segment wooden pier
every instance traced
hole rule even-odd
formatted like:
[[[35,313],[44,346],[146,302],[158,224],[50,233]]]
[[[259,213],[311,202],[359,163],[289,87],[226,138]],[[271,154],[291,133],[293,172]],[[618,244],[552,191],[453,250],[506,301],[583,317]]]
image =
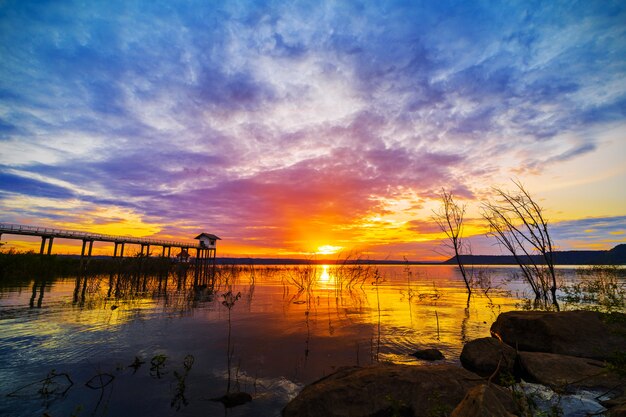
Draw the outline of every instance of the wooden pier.
[[[119,236],[51,228],[13,224],[0,224],[0,239],[3,234],[35,236],[41,236],[40,255],[52,255],[52,247],[55,238],[82,240],[81,258],[86,257],[91,257],[94,242],[110,242],[114,243],[113,257],[123,257],[125,246],[129,244],[140,245],[140,256],[150,256],[150,246],[162,247],[161,257],[171,257],[171,248],[177,248],[186,252],[192,249],[196,249],[196,262],[202,261],[203,264],[208,264],[210,260],[215,261],[216,253],[216,240],[221,239],[214,235],[203,233],[195,238],[200,240],[199,244],[149,238],[142,238],[127,236]]]

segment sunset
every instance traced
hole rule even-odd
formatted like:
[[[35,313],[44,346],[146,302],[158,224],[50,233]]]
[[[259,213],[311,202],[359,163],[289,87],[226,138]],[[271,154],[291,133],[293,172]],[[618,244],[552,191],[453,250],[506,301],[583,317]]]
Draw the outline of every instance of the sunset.
[[[495,8],[473,2],[464,5],[356,2],[270,2],[189,2],[184,5],[125,3],[90,4],[13,2],[2,3],[1,123],[0,128],[0,206],[2,222],[164,238],[190,239],[199,230],[209,230],[224,238],[221,255],[306,257],[326,252],[318,247],[333,246],[379,258],[442,259],[436,252],[440,237],[431,220],[442,187],[466,203],[476,227],[468,228],[468,235],[484,235],[479,209],[493,186],[509,187],[511,179],[521,180],[543,206],[554,227],[554,238],[561,249],[607,249],[626,241],[626,167],[623,162],[626,151],[624,8],[617,3],[589,2],[574,5],[513,3]],[[489,242],[476,245],[477,253],[498,253]],[[65,253],[77,253],[68,241]]]
[[[625,411],[626,290],[626,3],[617,1],[404,1],[320,0],[58,1],[0,0],[0,357],[0,416],[238,416],[280,417],[617,416]]]

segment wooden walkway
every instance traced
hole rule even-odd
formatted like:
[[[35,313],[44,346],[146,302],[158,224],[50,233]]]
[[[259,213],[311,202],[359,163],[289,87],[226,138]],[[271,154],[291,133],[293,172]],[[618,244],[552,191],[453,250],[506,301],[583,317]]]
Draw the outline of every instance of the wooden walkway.
[[[115,244],[113,257],[124,257],[124,249],[126,244],[131,244],[140,245],[141,249],[140,254],[149,256],[151,246],[163,247],[161,256],[171,257],[171,248],[177,248],[188,251],[195,248],[198,257],[203,258],[206,252],[206,248],[196,243],[189,243],[174,241],[149,238],[140,238],[128,236],[119,236],[42,227],[12,224],[4,224],[0,223],[0,239],[3,234],[37,236],[42,238],[40,249],[40,254],[51,254],[53,242],[55,238],[82,240],[82,244],[81,257],[87,256],[90,257],[92,252],[94,242],[111,242]],[[215,256],[215,249],[211,255]]]

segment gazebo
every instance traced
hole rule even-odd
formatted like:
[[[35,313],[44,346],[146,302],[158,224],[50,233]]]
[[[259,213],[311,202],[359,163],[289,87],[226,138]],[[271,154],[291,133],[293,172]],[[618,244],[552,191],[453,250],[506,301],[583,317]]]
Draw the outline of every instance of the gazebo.
[[[212,249],[216,250],[216,241],[222,239],[217,236],[212,234],[206,233],[203,232],[194,238],[195,239],[199,240],[200,246],[201,248]]]
[[[216,241],[222,239],[215,235],[207,233],[202,233],[195,237],[195,239],[199,240],[199,245],[196,249],[196,257],[195,261],[196,267],[196,285],[202,280],[207,277],[210,265],[211,267],[211,279],[213,276],[215,271],[216,257]]]

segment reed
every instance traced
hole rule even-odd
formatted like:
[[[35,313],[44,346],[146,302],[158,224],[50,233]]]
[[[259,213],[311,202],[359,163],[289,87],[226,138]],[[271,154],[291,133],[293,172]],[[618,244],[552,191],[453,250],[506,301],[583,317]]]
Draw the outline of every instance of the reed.
[[[615,311],[624,311],[626,304],[626,282],[624,278],[626,275],[626,270],[618,266],[612,265],[593,265],[595,266],[585,267],[577,270],[577,274],[580,279],[577,283],[563,286],[564,297],[562,297],[566,304],[577,308],[590,309],[609,313]]]

